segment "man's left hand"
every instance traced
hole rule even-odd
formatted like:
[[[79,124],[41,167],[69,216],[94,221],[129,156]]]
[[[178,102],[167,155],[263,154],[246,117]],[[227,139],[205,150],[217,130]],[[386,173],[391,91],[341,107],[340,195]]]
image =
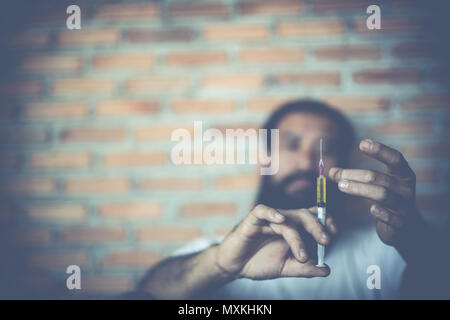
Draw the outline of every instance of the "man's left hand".
[[[333,180],[338,183],[338,188],[343,192],[351,195],[360,196],[375,201],[370,208],[370,214],[376,218],[376,230],[381,240],[388,245],[396,245],[407,226],[418,217],[415,200],[416,178],[415,174],[408,164],[404,157],[399,151],[382,144],[369,139],[361,140],[359,147],[362,152],[371,157],[385,164],[388,169],[386,173],[372,170],[331,168],[329,172],[329,177]]]

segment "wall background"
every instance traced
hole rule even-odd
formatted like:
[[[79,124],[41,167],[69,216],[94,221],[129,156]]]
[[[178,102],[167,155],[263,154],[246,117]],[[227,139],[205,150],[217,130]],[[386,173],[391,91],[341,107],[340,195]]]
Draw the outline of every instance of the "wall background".
[[[401,149],[418,175],[418,203],[427,219],[439,226],[448,219],[450,135],[448,46],[443,38],[447,32],[444,2],[328,0],[278,1],[225,0],[221,1],[46,1],[17,1],[2,5],[2,62],[0,121],[0,216],[2,228],[2,296],[50,297],[56,294],[69,298],[82,296],[107,297],[130,290],[148,267],[191,239],[222,234],[248,212],[256,191],[258,176],[255,166],[175,166],[170,162],[171,130],[181,127],[192,128],[193,120],[203,120],[206,128],[258,127],[275,106],[289,99],[307,97],[328,101],[352,118],[361,137],[371,137]],[[82,291],[69,293],[65,286],[65,267],[77,263],[82,269]],[[66,9],[69,4],[79,4],[82,12],[82,30],[66,30]],[[382,30],[372,31],[366,28],[366,7],[371,4],[381,5]],[[368,164],[369,160],[360,158],[361,166]]]

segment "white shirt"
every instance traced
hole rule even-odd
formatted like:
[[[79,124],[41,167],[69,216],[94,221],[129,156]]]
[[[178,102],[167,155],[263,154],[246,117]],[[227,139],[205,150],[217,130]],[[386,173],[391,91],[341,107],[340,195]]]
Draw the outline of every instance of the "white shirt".
[[[330,276],[323,278],[280,278],[268,280],[262,280],[240,279],[230,282],[217,292],[213,299],[294,299],[298,300],[305,299],[396,299],[398,293],[403,271],[407,265],[395,248],[385,245],[379,238],[374,227],[356,228],[345,231],[345,236],[340,237],[326,256],[325,261],[331,270]],[[190,243],[186,246],[175,252],[175,254],[186,254],[205,249],[219,240],[213,240],[202,238]],[[380,289],[368,289],[367,280],[374,272],[367,273],[367,268],[372,265],[380,267]]]

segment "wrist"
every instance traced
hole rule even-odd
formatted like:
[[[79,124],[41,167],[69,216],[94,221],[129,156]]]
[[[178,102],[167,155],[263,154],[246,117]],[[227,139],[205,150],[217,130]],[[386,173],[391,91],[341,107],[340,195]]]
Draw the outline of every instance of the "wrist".
[[[228,270],[220,264],[219,260],[219,249],[220,245],[216,244],[211,247],[210,248],[213,259],[213,267],[217,276],[225,281],[231,281],[236,279],[240,277],[238,272],[233,272]]]

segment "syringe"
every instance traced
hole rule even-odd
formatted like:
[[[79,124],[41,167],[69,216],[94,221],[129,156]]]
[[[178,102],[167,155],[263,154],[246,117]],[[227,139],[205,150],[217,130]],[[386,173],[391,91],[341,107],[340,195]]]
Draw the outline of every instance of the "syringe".
[[[319,175],[317,179],[317,198],[318,218],[319,222],[323,225],[325,225],[326,213],[326,179],[324,175],[324,171],[325,169],[324,164],[322,158],[322,143],[323,141],[321,137],[320,142],[320,152],[319,171]],[[325,246],[318,243],[317,248],[318,262],[317,267],[321,267],[325,266],[324,262],[325,250]]]

